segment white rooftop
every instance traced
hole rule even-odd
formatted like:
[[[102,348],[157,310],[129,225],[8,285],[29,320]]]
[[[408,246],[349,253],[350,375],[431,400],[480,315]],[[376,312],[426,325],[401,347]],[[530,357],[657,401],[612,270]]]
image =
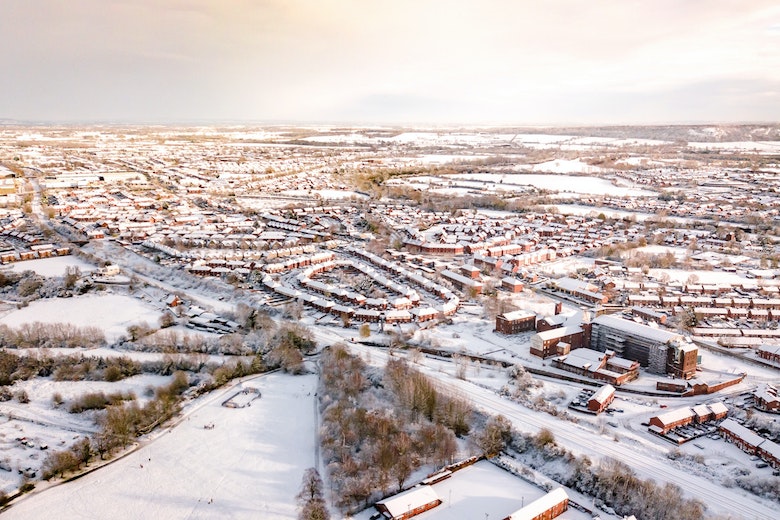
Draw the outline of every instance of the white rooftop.
[[[552,507],[569,498],[563,488],[558,488],[531,503],[509,516],[507,520],[532,520],[536,518]]]
[[[602,360],[606,357],[607,354],[586,348],[572,350],[565,358],[564,363],[568,365],[590,370],[597,370],[601,365]],[[553,329],[557,331],[561,329]]]
[[[535,317],[535,313],[523,309],[509,312],[503,314],[504,318],[510,321],[527,318]]]
[[[401,516],[412,510],[430,503],[435,502],[440,500],[434,489],[429,485],[418,486],[377,503],[384,505],[393,517]]]
[[[669,411],[665,413],[658,415],[657,418],[664,424],[670,424],[693,417],[693,412],[691,408],[687,407]]]
[[[601,315],[594,319],[593,323],[619,330],[624,332],[648,338],[663,343],[667,343],[674,339],[682,338],[679,334],[669,332],[627,320],[611,315]]]
[[[605,402],[615,393],[615,389],[611,384],[606,384],[597,390],[593,395],[591,399],[603,404]]]
[[[538,337],[544,341],[574,334],[582,332],[581,328],[577,326],[571,326],[565,327],[552,329],[545,331],[537,333]]]
[[[725,420],[720,424],[720,428],[730,432],[751,446],[758,446],[766,440],[751,430],[738,423],[731,418]]]

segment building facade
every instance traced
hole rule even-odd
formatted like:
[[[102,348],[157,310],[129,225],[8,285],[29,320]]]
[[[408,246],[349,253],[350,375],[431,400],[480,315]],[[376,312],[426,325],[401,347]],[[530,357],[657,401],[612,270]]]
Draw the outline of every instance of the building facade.
[[[522,310],[501,314],[496,317],[496,331],[505,334],[515,334],[528,331],[531,331],[535,329],[536,316],[533,312]]]
[[[689,379],[695,375],[698,358],[698,349],[681,335],[647,326],[612,315],[600,315],[592,321],[590,341],[591,348],[601,351],[611,350],[621,357],[637,361],[651,373],[672,375],[680,378]]]

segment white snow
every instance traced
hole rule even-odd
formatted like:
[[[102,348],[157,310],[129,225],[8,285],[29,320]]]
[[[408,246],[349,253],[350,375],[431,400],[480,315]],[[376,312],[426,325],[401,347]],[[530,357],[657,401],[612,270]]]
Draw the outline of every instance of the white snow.
[[[113,294],[92,294],[83,296],[38,300],[21,309],[15,310],[0,318],[0,322],[12,327],[16,327],[24,323],[42,322],[47,323],[70,323],[78,327],[95,326],[100,328],[104,331],[107,341],[112,342],[125,333],[128,326],[145,322],[156,327],[161,311],[136,298]]]
[[[95,266],[86,262],[78,257],[68,255],[63,256],[32,260],[17,262],[9,265],[12,270],[20,272],[30,270],[35,272],[40,275],[48,277],[57,277],[64,276],[67,268],[71,266],[79,268],[83,275],[97,270]]]
[[[584,194],[596,194],[616,196],[653,196],[657,194],[646,190],[622,187],[614,185],[608,180],[596,177],[586,176],[558,175],[530,174],[515,174],[510,177],[512,183],[533,185],[538,188],[554,191],[579,193]],[[534,169],[539,171],[541,165],[536,165]]]
[[[546,495],[544,490],[484,460],[456,472],[451,477],[432,486],[442,504],[413,518],[421,520],[479,519],[484,517],[499,519],[507,517],[522,507]],[[557,518],[561,520],[589,520],[593,517],[570,507],[569,510]],[[354,516],[354,520],[367,520],[375,510],[369,509]]]
[[[558,173],[597,173],[603,171],[601,168],[587,164],[578,159],[571,160],[558,159],[533,165],[532,171]]]
[[[281,195],[295,197],[304,197],[328,199],[344,199],[353,197],[363,199],[368,198],[367,195],[350,190],[325,189],[309,190],[300,189],[298,190],[286,190],[281,192]]]
[[[761,154],[776,154],[780,152],[780,143],[773,141],[744,141],[740,142],[689,142],[688,146],[692,148],[741,152],[748,152],[752,151]]]
[[[103,381],[55,381],[49,378],[38,378],[26,381],[16,381],[10,390],[14,393],[25,391],[29,398],[29,403],[21,404],[16,399],[0,403],[0,457],[13,469],[10,473],[0,472],[0,490],[10,494],[19,487],[21,477],[16,470],[30,468],[38,473],[48,452],[40,449],[41,445],[48,445],[50,451],[70,446],[79,438],[96,432],[92,413],[70,414],[68,410],[68,401],[90,392],[123,393],[132,392],[142,404],[149,396],[146,391],[149,387],[155,388],[170,382],[171,376],[142,374],[111,383]],[[64,401],[62,405],[55,407],[52,399],[58,393]],[[34,448],[18,442],[16,438],[26,438],[34,444]]]
[[[260,389],[262,397],[252,402],[250,407],[235,409],[221,406],[221,402],[237,390],[234,386],[197,402],[178,426],[162,432],[153,440],[144,443],[140,449],[100,470],[75,481],[50,488],[17,503],[3,515],[9,519],[50,518],[53,512],[62,520],[90,517],[115,519],[164,518],[296,519],[297,515],[295,500],[304,470],[315,465],[315,400],[316,376],[294,376],[270,374],[242,384]],[[203,427],[214,424],[213,430]]]

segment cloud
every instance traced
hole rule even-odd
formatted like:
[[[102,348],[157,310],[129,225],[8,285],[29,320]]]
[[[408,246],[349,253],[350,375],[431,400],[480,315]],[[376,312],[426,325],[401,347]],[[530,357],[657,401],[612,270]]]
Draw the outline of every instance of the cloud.
[[[741,80],[767,86],[780,82],[780,49],[775,42],[780,26],[780,9],[774,1],[684,0],[634,0],[519,2],[512,0],[388,0],[324,2],[320,0],[71,0],[66,3],[55,0],[3,0],[0,4],[0,67],[11,73],[0,78],[0,117],[44,118],[139,118],[314,119],[375,119],[435,120],[516,118],[516,122],[602,120],[632,114],[639,120],[663,114],[677,121],[701,116],[690,89],[703,88],[701,99],[714,99],[715,85],[738,85]],[[741,90],[718,90],[718,103],[708,104],[712,119],[755,119],[758,112],[775,113],[768,94],[747,100]],[[664,107],[676,105],[674,114]]]

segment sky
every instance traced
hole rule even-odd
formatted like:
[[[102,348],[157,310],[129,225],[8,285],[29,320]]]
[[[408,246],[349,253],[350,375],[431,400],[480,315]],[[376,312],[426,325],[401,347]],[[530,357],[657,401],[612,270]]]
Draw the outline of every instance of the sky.
[[[573,124],[637,124],[701,122],[777,122],[780,118],[780,3],[773,0],[141,0],[0,0],[0,119],[61,122],[299,122],[556,125]]]

